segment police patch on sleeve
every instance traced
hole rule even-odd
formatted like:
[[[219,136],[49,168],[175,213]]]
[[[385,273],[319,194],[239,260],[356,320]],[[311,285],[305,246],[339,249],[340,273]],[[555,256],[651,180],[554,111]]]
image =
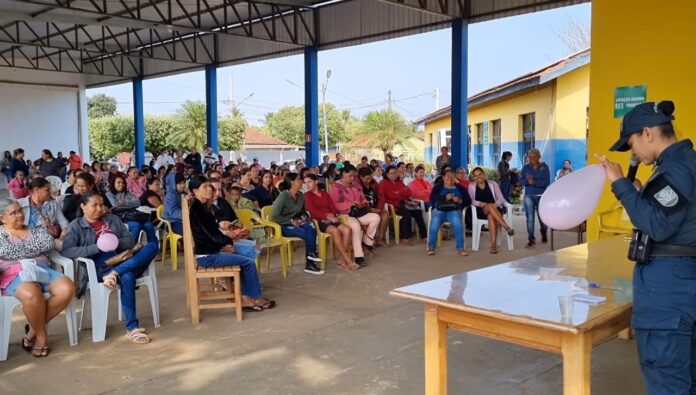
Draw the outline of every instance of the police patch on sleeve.
[[[652,201],[653,205],[662,211],[668,214],[672,212],[677,211],[687,205],[688,205],[688,200],[680,193],[678,189],[671,184],[669,182],[664,175],[662,175],[650,181],[646,187],[645,196]]]

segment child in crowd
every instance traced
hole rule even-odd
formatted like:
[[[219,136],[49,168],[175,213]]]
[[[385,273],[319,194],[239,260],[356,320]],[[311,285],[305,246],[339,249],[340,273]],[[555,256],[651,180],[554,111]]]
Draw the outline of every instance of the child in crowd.
[[[28,188],[28,180],[25,175],[23,171],[19,170],[15,172],[15,177],[8,183],[8,188],[12,194],[13,198],[16,200],[29,196],[30,192]]]
[[[233,209],[254,209],[253,202],[249,199],[242,196],[242,189],[237,186],[232,186],[227,196],[228,203],[231,205]]]

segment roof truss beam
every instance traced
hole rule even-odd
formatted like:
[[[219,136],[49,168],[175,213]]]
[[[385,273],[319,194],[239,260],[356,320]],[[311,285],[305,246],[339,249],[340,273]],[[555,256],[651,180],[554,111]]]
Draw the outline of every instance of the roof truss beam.
[[[79,57],[71,51],[62,49],[49,54],[44,47],[25,48],[18,46],[14,46],[0,54],[0,67],[25,69],[69,73],[88,74],[119,77],[137,77],[140,72],[135,64],[126,60],[124,56],[106,59],[102,58],[97,61],[89,62],[85,61],[83,51],[79,51]]]

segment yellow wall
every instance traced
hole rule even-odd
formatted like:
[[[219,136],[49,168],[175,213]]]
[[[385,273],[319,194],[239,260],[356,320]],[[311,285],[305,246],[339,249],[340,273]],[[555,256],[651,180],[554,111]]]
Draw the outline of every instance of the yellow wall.
[[[588,143],[588,152],[591,159],[593,153],[607,153],[609,147],[618,137],[620,120],[613,117],[614,88],[622,86],[647,85],[647,99],[651,102],[669,98],[676,103],[675,124],[679,138],[696,138],[696,117],[692,111],[696,106],[696,24],[696,0],[674,0],[659,2],[644,0],[592,0],[592,65],[590,83],[590,129]],[[604,192],[597,211],[605,210],[616,200],[606,184]],[[588,221],[588,240],[596,239],[597,233],[596,213]],[[610,153],[609,158],[623,164],[625,170],[629,159],[629,153]],[[638,177],[645,181],[651,170],[642,165]]]
[[[586,134],[587,114],[586,110],[589,105],[590,75],[590,66],[586,65],[571,72],[563,75],[557,79],[556,122],[555,138],[560,139],[582,139],[586,138]]]

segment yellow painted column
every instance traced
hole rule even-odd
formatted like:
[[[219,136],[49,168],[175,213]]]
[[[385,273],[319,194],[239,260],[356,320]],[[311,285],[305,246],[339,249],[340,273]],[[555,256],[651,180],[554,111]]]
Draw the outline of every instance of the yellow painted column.
[[[620,119],[614,119],[614,91],[616,87],[647,85],[647,101],[673,100],[676,106],[675,123],[678,138],[696,140],[696,28],[696,0],[672,0],[661,2],[649,0],[592,0],[592,29],[590,83],[590,114],[588,146],[589,163],[597,163],[592,157],[594,153],[606,153],[619,134]],[[597,239],[597,212],[608,209],[615,199],[607,183],[597,210],[588,220],[588,240]],[[624,172],[629,162],[629,153],[610,153],[609,158],[624,164]],[[642,165],[637,177],[644,181],[652,170]]]

